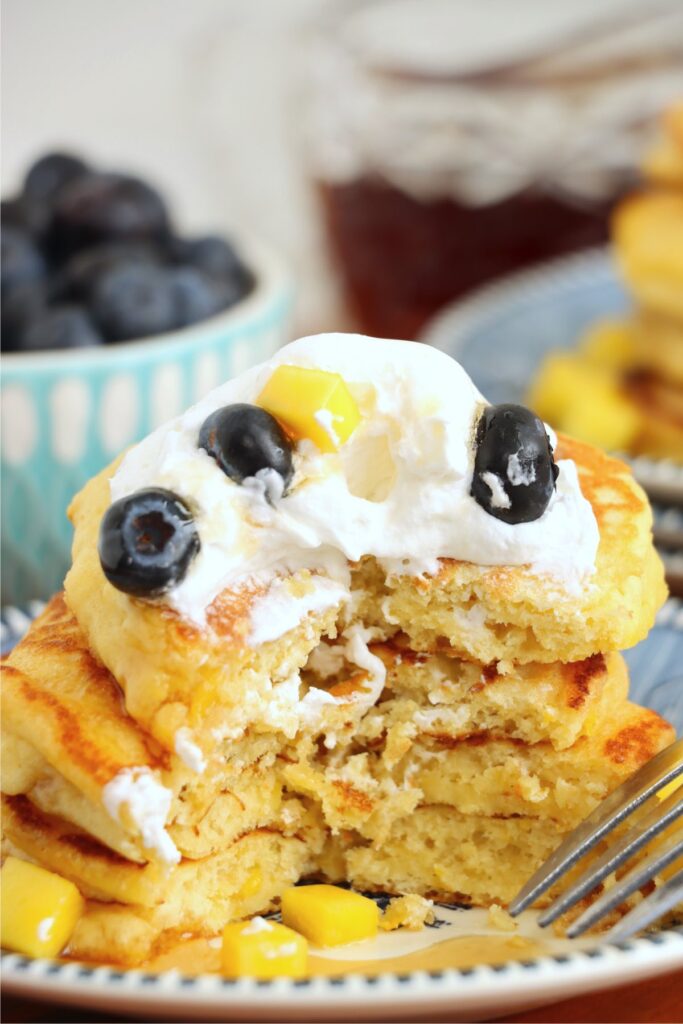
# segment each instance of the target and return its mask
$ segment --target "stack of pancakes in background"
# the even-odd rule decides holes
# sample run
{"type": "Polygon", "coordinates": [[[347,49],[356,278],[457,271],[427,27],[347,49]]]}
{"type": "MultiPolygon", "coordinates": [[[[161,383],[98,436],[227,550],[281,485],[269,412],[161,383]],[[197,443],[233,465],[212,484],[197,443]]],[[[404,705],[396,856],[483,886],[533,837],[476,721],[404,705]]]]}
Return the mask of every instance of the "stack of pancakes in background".
{"type": "Polygon", "coordinates": [[[552,351],[544,360],[530,390],[529,403],[539,415],[556,428],[610,450],[619,450],[683,463],[683,101],[666,112],[662,120],[662,140],[643,165],[644,186],[618,204],[612,219],[612,244],[619,272],[635,304],[634,312],[624,319],[601,321],[591,327],[575,351],[552,351]]]}
{"type": "Polygon", "coordinates": [[[644,170],[650,185],[642,193],[627,200],[616,211],[613,224],[613,236],[617,260],[637,306],[632,324],[633,362],[626,375],[626,392],[642,413],[638,444],[643,451],[657,457],[670,457],[683,462],[683,105],[682,101],[664,116],[664,138],[646,161],[644,170]]]}
{"type": "Polygon", "coordinates": [[[3,686],[3,849],[71,879],[88,900],[69,947],[74,956],[135,965],[184,934],[215,936],[226,922],[271,909],[284,889],[302,877],[322,877],[368,890],[418,893],[484,905],[508,901],[563,837],[615,786],[674,738],[670,726],[654,713],[627,702],[627,668],[618,650],[644,638],[665,595],[661,564],[652,545],[648,502],[625,466],[588,446],[560,439],[560,456],[573,459],[601,530],[595,576],[574,594],[525,568],[443,561],[436,577],[390,576],[370,557],[352,567],[352,601],[337,600],[332,580],[305,569],[274,582],[301,612],[283,635],[247,641],[257,587],[223,592],[210,607],[207,628],[199,629],[162,604],[133,599],[106,583],[97,554],[98,525],[109,502],[109,470],[92,480],[72,505],[74,557],[63,595],[57,595],[5,664],[3,686]]]}

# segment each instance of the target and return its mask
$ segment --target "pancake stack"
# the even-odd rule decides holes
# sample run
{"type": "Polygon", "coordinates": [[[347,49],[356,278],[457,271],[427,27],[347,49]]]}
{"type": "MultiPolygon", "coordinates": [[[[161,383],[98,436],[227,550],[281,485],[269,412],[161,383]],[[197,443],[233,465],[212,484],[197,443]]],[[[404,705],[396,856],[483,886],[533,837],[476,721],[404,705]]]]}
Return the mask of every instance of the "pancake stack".
{"type": "Polygon", "coordinates": [[[664,114],[662,140],[645,161],[643,188],[619,202],[612,217],[612,242],[618,269],[634,303],[634,311],[626,319],[600,322],[591,327],[575,352],[552,351],[542,363],[528,397],[532,407],[555,427],[612,450],[622,450],[683,463],[683,103],[679,103],[664,114]]]}
{"type": "Polygon", "coordinates": [[[626,375],[626,392],[641,412],[641,427],[637,443],[639,450],[658,457],[670,457],[683,462],[683,102],[668,111],[664,119],[664,138],[648,159],[644,168],[650,187],[625,201],[616,211],[613,228],[616,255],[625,280],[637,304],[633,325],[633,363],[626,375]]]}
{"type": "Polygon", "coordinates": [[[187,934],[213,936],[228,922],[272,909],[284,889],[303,877],[347,881],[362,890],[422,894],[482,905],[508,901],[562,838],[615,786],[674,738],[670,726],[654,713],[627,702],[627,670],[619,651],[645,636],[666,593],[661,565],[652,545],[650,506],[626,466],[590,447],[561,437],[555,457],[573,461],[600,533],[595,572],[574,589],[525,565],[484,565],[441,557],[435,573],[401,574],[370,554],[349,563],[348,589],[328,573],[328,562],[244,581],[217,594],[200,626],[164,600],[130,596],[105,578],[97,548],[100,525],[111,502],[110,482],[117,463],[92,480],[72,503],[73,563],[64,586],[6,661],[3,673],[3,851],[35,862],[75,882],[88,904],[69,945],[74,957],[136,965],[187,934]],[[264,592],[272,599],[270,619],[257,614],[264,592]]]}
{"type": "Polygon", "coordinates": [[[32,860],[74,881],[89,902],[71,944],[75,956],[135,964],[147,958],[162,934],[171,942],[184,932],[213,935],[228,921],[266,910],[283,888],[314,869],[324,834],[297,796],[284,791],[280,760],[282,744],[267,736],[230,743],[230,761],[212,760],[203,773],[195,772],[176,754],[163,748],[127,714],[116,679],[90,653],[84,635],[61,595],[55,596],[3,670],[3,851],[32,860]]]}
{"type": "MultiPolygon", "coordinates": [[[[429,580],[379,575],[376,564],[366,563],[356,571],[357,609],[366,628],[381,639],[369,646],[386,671],[382,694],[347,740],[309,763],[287,766],[287,782],[321,803],[324,819],[334,833],[326,848],[335,871],[361,889],[417,892],[441,899],[486,904],[509,901],[570,829],[641,764],[674,739],[671,727],[653,712],[628,702],[628,669],[618,649],[642,638],[665,594],[658,557],[652,549],[648,503],[624,465],[584,445],[561,438],[560,457],[572,457],[599,524],[601,537],[595,582],[582,594],[568,595],[516,568],[485,568],[465,563],[444,562],[437,577],[429,580]]],[[[319,660],[328,669],[335,662],[328,656],[319,660]]]]}

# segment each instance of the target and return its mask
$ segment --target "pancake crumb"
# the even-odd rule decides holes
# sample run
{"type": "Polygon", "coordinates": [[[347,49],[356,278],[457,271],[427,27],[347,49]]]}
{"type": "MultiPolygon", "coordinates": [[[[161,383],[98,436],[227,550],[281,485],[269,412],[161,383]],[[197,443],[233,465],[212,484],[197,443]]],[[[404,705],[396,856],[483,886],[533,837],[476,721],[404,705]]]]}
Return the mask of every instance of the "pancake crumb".
{"type": "Polygon", "coordinates": [[[433,909],[433,901],[416,894],[407,894],[391,899],[380,920],[380,928],[385,931],[389,931],[404,928],[414,931],[421,930],[425,925],[433,922],[435,917],[433,909]]]}
{"type": "Polygon", "coordinates": [[[497,903],[492,903],[489,908],[488,913],[488,924],[498,930],[508,932],[514,932],[518,926],[507,910],[497,903]]]}

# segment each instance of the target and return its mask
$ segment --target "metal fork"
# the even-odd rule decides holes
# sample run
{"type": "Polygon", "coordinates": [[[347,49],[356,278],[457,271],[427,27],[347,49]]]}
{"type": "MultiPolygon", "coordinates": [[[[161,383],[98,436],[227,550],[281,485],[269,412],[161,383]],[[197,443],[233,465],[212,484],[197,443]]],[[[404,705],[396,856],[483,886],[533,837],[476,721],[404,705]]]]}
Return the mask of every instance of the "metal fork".
{"type": "MultiPolygon", "coordinates": [[[[683,775],[683,740],[678,740],[654,757],[601,803],[562,843],[526,884],[507,909],[515,917],[533,903],[615,828],[650,798],[654,796],[653,805],[645,808],[635,823],[610,846],[539,916],[538,922],[542,927],[551,923],[599,885],[605,878],[626,862],[656,836],[683,816],[683,784],[663,799],[656,795],[668,784],[683,775]]],[[[582,934],[663,870],[683,856],[683,823],[663,842],[608,889],[566,930],[571,939],[582,934]]],[[[681,868],[624,916],[606,935],[607,941],[621,941],[656,921],[683,899],[683,863],[681,868]]]]}

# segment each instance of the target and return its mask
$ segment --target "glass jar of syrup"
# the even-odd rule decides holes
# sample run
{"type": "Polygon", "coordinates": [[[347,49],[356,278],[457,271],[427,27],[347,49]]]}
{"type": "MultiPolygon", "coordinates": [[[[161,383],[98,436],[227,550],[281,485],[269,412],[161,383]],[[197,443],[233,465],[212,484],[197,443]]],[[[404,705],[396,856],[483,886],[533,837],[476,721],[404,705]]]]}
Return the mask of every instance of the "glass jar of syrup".
{"type": "Polygon", "coordinates": [[[363,331],[378,336],[413,338],[440,307],[483,283],[524,266],[607,241],[610,207],[636,181],[636,169],[648,144],[655,116],[674,97],[683,93],[683,6],[677,3],[644,5],[627,0],[579,0],[571,5],[549,4],[544,0],[515,0],[515,4],[462,0],[385,0],[360,6],[320,36],[314,54],[309,126],[310,158],[332,254],[339,269],[352,316],[363,331]]]}

